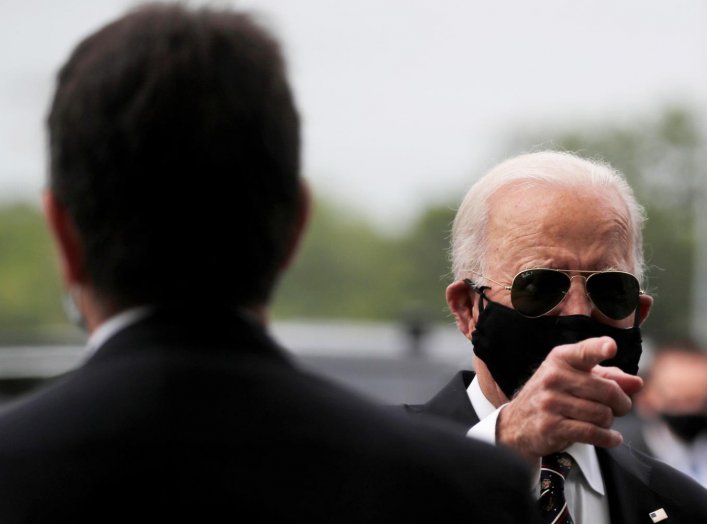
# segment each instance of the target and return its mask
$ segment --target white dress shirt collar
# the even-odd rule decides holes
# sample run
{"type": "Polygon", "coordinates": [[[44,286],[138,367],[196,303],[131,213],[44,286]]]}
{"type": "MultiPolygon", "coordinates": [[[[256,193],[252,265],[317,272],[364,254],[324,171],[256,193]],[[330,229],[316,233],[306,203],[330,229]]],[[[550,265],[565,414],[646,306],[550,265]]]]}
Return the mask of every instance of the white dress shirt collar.
{"type": "Polygon", "coordinates": [[[140,306],[124,310],[108,319],[102,323],[93,331],[88,339],[85,355],[86,359],[93,355],[106,341],[124,329],[148,316],[153,308],[146,306],[140,306]]]}
{"type": "Polygon", "coordinates": [[[600,495],[605,496],[605,489],[595,448],[589,444],[583,443],[575,443],[568,447],[565,451],[572,456],[589,486],[593,490],[600,495]]]}

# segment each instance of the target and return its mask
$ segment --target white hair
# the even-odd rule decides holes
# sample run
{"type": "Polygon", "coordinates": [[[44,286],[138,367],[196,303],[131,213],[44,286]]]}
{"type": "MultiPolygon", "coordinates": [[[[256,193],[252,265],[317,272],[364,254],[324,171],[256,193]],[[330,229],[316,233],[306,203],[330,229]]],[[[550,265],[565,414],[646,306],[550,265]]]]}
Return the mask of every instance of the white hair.
{"type": "Polygon", "coordinates": [[[631,270],[642,283],[644,272],[642,229],[646,218],[643,207],[638,203],[631,188],[621,173],[606,163],[588,160],[567,152],[544,151],[521,155],[504,161],[493,168],[470,188],[460,206],[455,217],[452,229],[451,256],[452,268],[455,280],[463,278],[473,271],[484,275],[488,274],[486,264],[488,246],[487,229],[489,218],[489,199],[500,189],[508,184],[517,182],[530,184],[540,182],[566,187],[597,187],[614,189],[626,206],[630,231],[632,236],[633,264],[631,270]]]}

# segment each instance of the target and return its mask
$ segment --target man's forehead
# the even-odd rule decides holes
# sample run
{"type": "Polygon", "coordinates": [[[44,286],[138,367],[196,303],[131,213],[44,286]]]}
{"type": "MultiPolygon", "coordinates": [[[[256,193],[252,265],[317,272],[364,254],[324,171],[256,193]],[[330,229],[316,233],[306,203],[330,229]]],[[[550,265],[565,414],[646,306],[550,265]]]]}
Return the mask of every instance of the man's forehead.
{"type": "Polygon", "coordinates": [[[600,221],[603,214],[608,214],[628,220],[628,211],[624,202],[614,188],[599,186],[584,186],[576,184],[560,185],[538,180],[534,181],[515,181],[502,186],[490,196],[488,203],[489,207],[489,218],[504,222],[508,220],[518,220],[525,224],[542,224],[546,221],[563,221],[574,218],[579,212],[586,221],[600,221]]]}
{"type": "Polygon", "coordinates": [[[489,262],[503,260],[511,256],[523,268],[524,258],[529,263],[551,263],[556,266],[564,263],[598,265],[613,265],[623,262],[622,266],[631,259],[631,231],[626,207],[616,191],[609,188],[561,186],[541,182],[510,184],[499,189],[489,200],[489,220],[487,234],[489,253],[489,262]]]}

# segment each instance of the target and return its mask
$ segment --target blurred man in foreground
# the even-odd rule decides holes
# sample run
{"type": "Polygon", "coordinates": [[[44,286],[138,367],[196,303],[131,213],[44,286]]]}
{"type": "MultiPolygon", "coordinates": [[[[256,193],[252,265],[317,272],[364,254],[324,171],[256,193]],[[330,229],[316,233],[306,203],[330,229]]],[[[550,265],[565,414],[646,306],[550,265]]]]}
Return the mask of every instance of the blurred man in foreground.
{"type": "Polygon", "coordinates": [[[247,518],[254,521],[349,522],[431,521],[440,515],[472,522],[520,522],[529,507],[525,466],[515,458],[451,434],[396,419],[368,403],[296,368],[266,333],[269,300],[277,279],[295,251],[308,211],[308,197],[299,177],[299,124],[277,43],[249,17],[228,11],[190,10],[172,4],[146,6],[104,27],[80,43],[60,72],[48,122],[51,164],[45,211],[58,248],[65,283],[90,333],[87,362],[68,377],[6,409],[0,418],[0,522],[213,522],[247,518]]]}
{"type": "Polygon", "coordinates": [[[469,190],[455,218],[452,242],[454,281],[446,290],[447,302],[459,329],[474,345],[476,373],[461,371],[444,390],[425,405],[405,407],[416,418],[446,417],[470,427],[469,435],[510,447],[538,468],[538,508],[545,522],[585,524],[661,522],[707,522],[707,492],[682,474],[649,458],[627,451],[620,434],[610,428],[615,417],[629,412],[632,394],[641,388],[641,379],[636,376],[641,348],[640,325],[648,315],[653,300],[640,289],[643,268],[642,235],[643,213],[626,181],[612,168],[565,153],[543,152],[516,157],[495,167],[469,190]]]}

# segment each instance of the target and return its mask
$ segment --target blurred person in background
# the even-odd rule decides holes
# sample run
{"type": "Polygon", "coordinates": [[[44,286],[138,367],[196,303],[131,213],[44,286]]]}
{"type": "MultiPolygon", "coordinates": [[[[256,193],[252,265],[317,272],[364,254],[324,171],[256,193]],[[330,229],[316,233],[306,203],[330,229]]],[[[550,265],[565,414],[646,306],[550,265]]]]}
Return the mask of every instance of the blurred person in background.
{"type": "Polygon", "coordinates": [[[634,416],[617,420],[615,428],[620,431],[629,446],[649,454],[691,476],[707,487],[707,355],[692,343],[676,341],[659,347],[644,380],[644,388],[635,396],[634,416]]]}
{"type": "Polygon", "coordinates": [[[49,116],[50,181],[43,204],[58,249],[63,279],[90,334],[85,364],[48,387],[5,408],[0,417],[0,522],[207,522],[245,518],[255,521],[350,522],[432,521],[442,517],[479,523],[525,521],[530,508],[528,468],[517,457],[439,429],[413,424],[297,368],[267,333],[268,305],[279,276],[291,260],[306,223],[309,201],[299,172],[300,126],[277,42],[249,16],[226,10],[191,9],[173,4],[155,4],[141,7],[90,35],[77,46],[60,72],[49,116]]]}
{"type": "Polygon", "coordinates": [[[567,153],[547,151],[518,156],[496,166],[470,188],[455,217],[452,235],[452,260],[455,281],[446,289],[447,303],[461,333],[473,344],[475,372],[462,371],[427,404],[404,406],[412,418],[440,417],[458,422],[472,436],[513,449],[536,467],[538,507],[544,522],[587,524],[626,524],[650,522],[707,522],[707,490],[676,470],[623,446],[621,434],[611,428],[614,418],[627,414],[632,406],[631,396],[643,386],[637,374],[641,347],[640,326],[650,311],[653,299],[641,290],[643,263],[642,240],[643,211],[623,177],[611,167],[567,153]]]}

